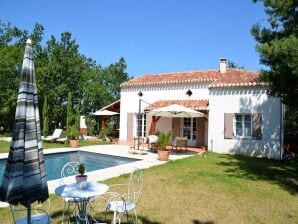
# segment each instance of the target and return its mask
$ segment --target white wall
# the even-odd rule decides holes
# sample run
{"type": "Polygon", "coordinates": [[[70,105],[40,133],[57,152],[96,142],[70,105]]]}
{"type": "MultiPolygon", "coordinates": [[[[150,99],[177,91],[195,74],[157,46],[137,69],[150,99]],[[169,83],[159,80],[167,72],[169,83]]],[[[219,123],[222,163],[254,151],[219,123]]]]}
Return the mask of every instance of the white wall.
{"type": "Polygon", "coordinates": [[[280,159],[280,110],[281,106],[280,99],[276,97],[267,96],[265,89],[249,88],[235,88],[223,89],[215,88],[210,90],[209,105],[208,150],[220,153],[228,153],[243,154],[253,156],[280,159]],[[262,113],[262,140],[248,140],[224,139],[224,113],[262,113]]]}
{"type": "MultiPolygon", "coordinates": [[[[200,84],[195,84],[191,83],[190,85],[166,85],[147,87],[137,87],[121,88],[120,111],[120,140],[125,141],[127,140],[127,113],[138,113],[139,101],[138,92],[141,91],[143,93],[141,105],[141,111],[144,111],[145,107],[154,102],[160,100],[179,100],[188,99],[192,100],[201,99],[209,99],[209,94],[208,83],[200,84]],[[193,93],[191,97],[186,96],[186,92],[189,88],[193,93]]],[[[157,129],[162,130],[167,126],[170,128],[167,130],[171,130],[171,122],[164,118],[161,118],[157,124],[157,129]]]]}

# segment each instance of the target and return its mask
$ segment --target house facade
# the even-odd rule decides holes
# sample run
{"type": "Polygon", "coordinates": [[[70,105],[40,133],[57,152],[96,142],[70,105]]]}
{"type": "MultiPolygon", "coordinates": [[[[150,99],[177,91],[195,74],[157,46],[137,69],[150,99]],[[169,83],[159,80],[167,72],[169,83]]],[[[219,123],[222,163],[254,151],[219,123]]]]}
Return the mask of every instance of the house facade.
{"type": "Polygon", "coordinates": [[[265,157],[275,159],[280,159],[283,152],[283,108],[280,98],[268,95],[266,83],[261,82],[257,72],[238,69],[230,69],[226,67],[226,59],[221,59],[219,69],[210,70],[144,75],[128,81],[121,85],[120,111],[120,127],[119,140],[123,142],[132,141],[137,136],[146,137],[156,130],[163,131],[172,131],[172,139],[176,136],[186,136],[188,140],[188,146],[196,147],[207,146],[209,151],[220,153],[226,153],[241,154],[258,157],[265,157]],[[172,118],[152,116],[151,110],[170,105],[178,104],[204,113],[204,117],[192,118],[172,118]]]}

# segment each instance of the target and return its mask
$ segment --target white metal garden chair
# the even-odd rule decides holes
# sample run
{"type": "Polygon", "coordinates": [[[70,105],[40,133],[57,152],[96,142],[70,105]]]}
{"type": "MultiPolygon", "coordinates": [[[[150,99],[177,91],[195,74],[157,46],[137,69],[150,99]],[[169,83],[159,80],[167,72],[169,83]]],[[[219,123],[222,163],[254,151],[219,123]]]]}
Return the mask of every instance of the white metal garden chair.
{"type": "MultiPolygon", "coordinates": [[[[85,217],[85,221],[86,223],[99,224],[107,224],[106,211],[107,213],[107,204],[111,201],[116,201],[114,200],[120,201],[124,201],[121,196],[120,194],[118,198],[118,194],[112,192],[108,192],[103,195],[100,195],[92,198],[88,201],[87,210],[86,214],[87,213],[89,217],[86,219],[85,217]]],[[[115,212],[113,220],[119,220],[117,223],[121,222],[120,216],[118,216],[115,212]]],[[[84,217],[80,217],[79,216],[80,220],[84,220],[84,217]]],[[[119,215],[120,214],[121,216],[121,213],[117,214],[119,215]]]]}
{"type": "MultiPolygon", "coordinates": [[[[49,199],[47,200],[48,206],[46,209],[44,209],[45,203],[42,204],[40,203],[37,204],[33,210],[32,208],[31,214],[32,212],[31,219],[31,223],[34,224],[49,224],[51,221],[51,219],[49,215],[48,216],[48,212],[50,208],[50,201],[49,199]]],[[[27,224],[27,208],[26,208],[20,204],[15,206],[10,204],[10,207],[14,223],[15,224],[27,224]]]]}
{"type": "MultiPolygon", "coordinates": [[[[106,210],[114,212],[113,223],[114,224],[117,222],[120,224],[121,222],[121,214],[126,214],[128,220],[128,216],[129,212],[133,211],[134,212],[136,223],[138,218],[136,209],[139,197],[141,193],[143,185],[144,179],[143,171],[140,169],[135,169],[131,174],[129,180],[127,188],[127,193],[122,193],[124,194],[112,192],[109,193],[113,195],[108,201],[106,206],[106,210]]],[[[118,185],[114,185],[110,186],[110,189],[115,187],[124,186],[123,184],[116,184],[118,185]]]]}
{"type": "MultiPolygon", "coordinates": [[[[74,182],[75,181],[74,177],[70,177],[78,174],[78,172],[79,162],[68,162],[62,167],[61,171],[61,175],[60,184],[69,184],[74,182]]],[[[72,198],[64,197],[64,207],[63,211],[62,224],[64,221],[65,213],[67,210],[67,213],[70,219],[70,206],[73,205],[74,207],[72,214],[74,212],[76,207],[76,202],[79,200],[74,200],[74,198],[72,198]]]]}

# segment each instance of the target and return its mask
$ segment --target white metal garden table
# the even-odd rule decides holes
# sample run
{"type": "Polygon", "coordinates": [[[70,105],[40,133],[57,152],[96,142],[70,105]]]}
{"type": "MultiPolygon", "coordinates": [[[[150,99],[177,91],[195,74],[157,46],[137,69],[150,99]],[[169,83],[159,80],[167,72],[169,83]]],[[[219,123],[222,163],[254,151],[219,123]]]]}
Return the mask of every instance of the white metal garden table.
{"type": "Polygon", "coordinates": [[[81,184],[81,185],[85,185],[85,187],[81,188],[79,183],[68,184],[59,186],[55,189],[55,193],[60,196],[65,197],[73,198],[77,204],[78,205],[78,209],[77,222],[84,221],[88,223],[87,205],[90,198],[94,197],[95,196],[101,195],[107,192],[109,188],[109,186],[105,184],[100,183],[91,181],[86,181],[85,183],[81,184]]]}

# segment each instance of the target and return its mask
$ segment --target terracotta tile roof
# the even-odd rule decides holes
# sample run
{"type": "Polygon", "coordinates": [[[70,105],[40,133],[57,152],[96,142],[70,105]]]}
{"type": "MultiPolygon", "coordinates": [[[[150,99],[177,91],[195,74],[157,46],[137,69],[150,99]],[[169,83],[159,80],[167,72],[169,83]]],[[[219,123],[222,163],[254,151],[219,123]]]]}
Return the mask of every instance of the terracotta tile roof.
{"type": "Polygon", "coordinates": [[[260,80],[260,74],[257,72],[244,70],[238,69],[229,69],[228,68],[227,73],[221,75],[219,79],[216,80],[209,85],[209,88],[224,87],[243,86],[262,86],[267,84],[265,83],[260,80]]]}
{"type": "Polygon", "coordinates": [[[209,87],[212,88],[220,87],[239,86],[261,86],[266,84],[260,81],[258,72],[239,69],[227,69],[226,73],[222,74],[217,70],[212,70],[194,71],[184,72],[170,73],[154,74],[150,74],[144,75],[128,81],[121,84],[121,87],[136,87],[141,86],[164,85],[172,84],[195,83],[210,83],[209,87]]]}
{"type": "Polygon", "coordinates": [[[173,84],[188,83],[198,82],[196,83],[211,82],[219,78],[220,73],[216,70],[206,70],[204,71],[197,71],[181,72],[171,73],[151,74],[147,74],[128,81],[124,83],[121,84],[121,88],[122,87],[143,86],[154,85],[173,84]]]}
{"type": "Polygon", "coordinates": [[[186,107],[196,110],[208,110],[209,101],[207,100],[158,100],[160,101],[155,101],[155,102],[149,105],[144,109],[147,110],[151,110],[162,107],[168,106],[173,104],[177,104],[186,107]]]}

